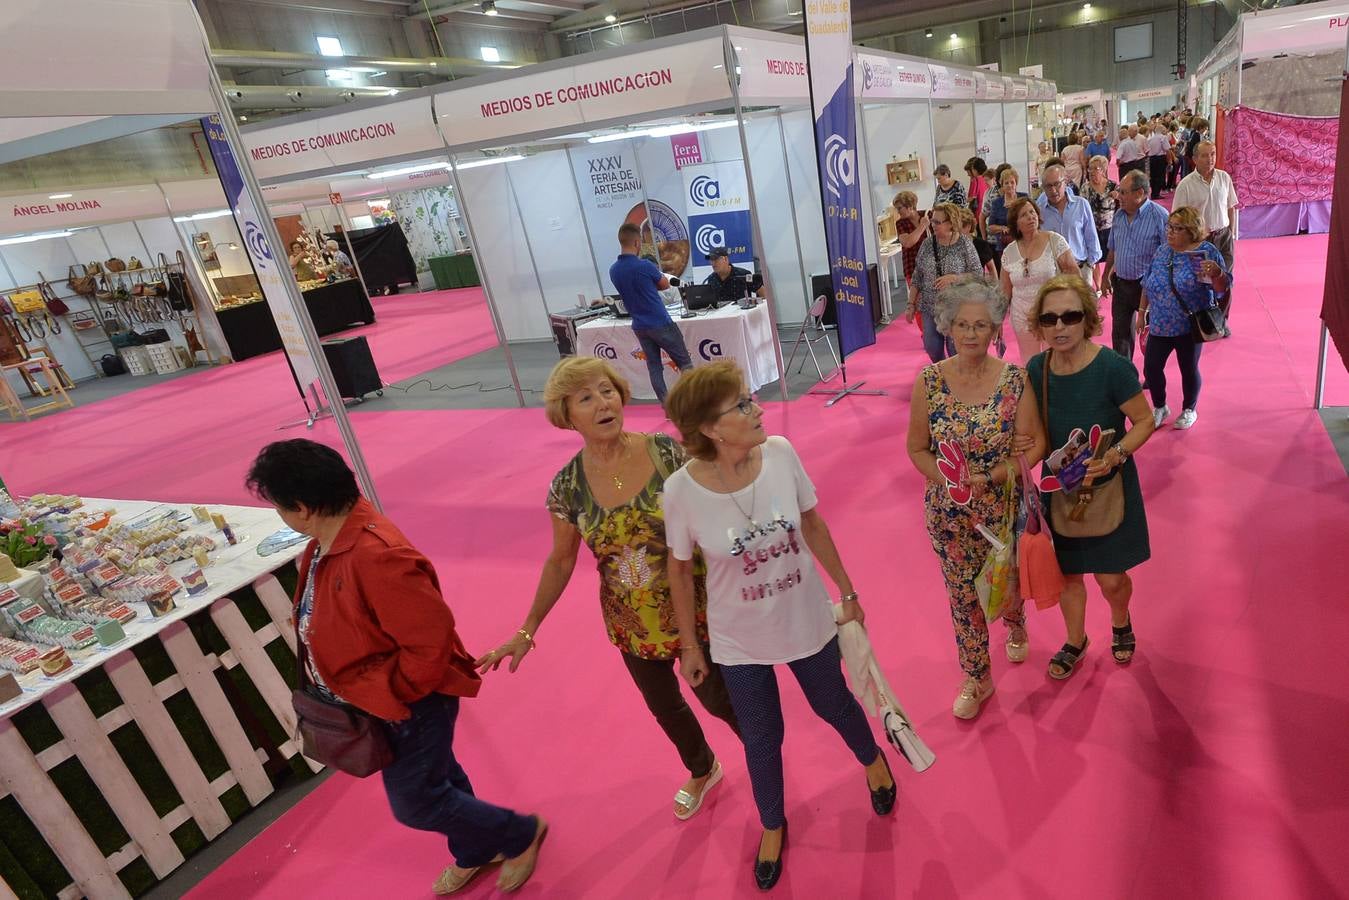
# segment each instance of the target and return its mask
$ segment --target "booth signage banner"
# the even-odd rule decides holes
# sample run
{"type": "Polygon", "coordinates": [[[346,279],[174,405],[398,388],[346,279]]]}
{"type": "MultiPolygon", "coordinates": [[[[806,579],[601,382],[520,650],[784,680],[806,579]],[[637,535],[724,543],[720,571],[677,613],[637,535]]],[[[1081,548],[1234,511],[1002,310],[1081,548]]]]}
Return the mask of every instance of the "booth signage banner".
{"type": "MultiPolygon", "coordinates": [[[[596,261],[600,261],[600,273],[605,294],[615,294],[616,290],[608,276],[608,263],[618,256],[617,232],[620,226],[629,222],[642,228],[643,251],[657,252],[663,273],[683,277],[690,264],[691,253],[688,226],[681,212],[686,206],[678,195],[647,196],[637,165],[635,148],[630,141],[586,146],[571,152],[574,174],[596,261]]],[[[673,187],[672,193],[681,189],[682,179],[663,179],[673,187]]]]}
{"type": "Polygon", "coordinates": [[[292,277],[284,254],[274,253],[259,223],[267,211],[256,209],[244,184],[241,172],[220,124],[218,115],[200,119],[222,187],[255,272],[263,295],[271,311],[302,396],[308,398],[312,386],[319,380],[316,362],[311,356],[296,318],[296,310],[284,280],[292,277]]]}
{"type": "Polygon", "coordinates": [[[1136,91],[1126,94],[1126,99],[1133,100],[1159,99],[1173,96],[1175,93],[1175,88],[1156,88],[1136,91]]]}
{"type": "Polygon", "coordinates": [[[1241,56],[1245,59],[1276,53],[1300,53],[1336,50],[1343,51],[1349,31],[1349,3],[1323,2],[1263,12],[1258,15],[1246,14],[1241,15],[1241,56]]]}
{"type": "Polygon", "coordinates": [[[974,99],[976,94],[976,83],[974,75],[968,72],[956,70],[937,64],[929,64],[934,97],[942,99],[974,99]]]}
{"type": "Polygon", "coordinates": [[[975,99],[983,100],[989,98],[989,79],[985,72],[981,70],[976,70],[973,75],[975,86],[975,99]]]}
{"type": "Polygon", "coordinates": [[[857,96],[864,98],[911,99],[927,99],[932,95],[931,76],[925,63],[910,61],[900,61],[865,53],[856,53],[855,67],[860,67],[861,78],[857,80],[857,96]]]}
{"type": "Polygon", "coordinates": [[[249,163],[258,179],[268,179],[326,170],[338,166],[356,166],[374,161],[421,152],[443,151],[443,145],[433,119],[430,98],[421,97],[404,101],[334,114],[302,122],[246,131],[242,134],[249,163]]]}
{"type": "Polygon", "coordinates": [[[769,100],[803,100],[809,97],[810,88],[806,50],[798,41],[784,42],[734,35],[732,41],[737,62],[736,73],[741,101],[747,105],[757,105],[769,100]]]}
{"type": "Polygon", "coordinates": [[[1043,79],[1044,73],[1042,64],[1019,67],[1018,74],[1031,77],[1038,79],[1043,79]]]}
{"type": "Polygon", "coordinates": [[[977,66],[978,69],[987,71],[996,72],[1000,72],[1000,64],[996,62],[985,64],[977,66]]]}
{"type": "Polygon", "coordinates": [[[827,252],[830,261],[841,358],[876,342],[866,263],[865,228],[875,226],[862,217],[862,177],[858,171],[856,105],[854,101],[850,4],[844,0],[805,0],[807,54],[809,61],[810,93],[815,122],[815,143],[821,190],[827,252]]]}
{"type": "Polygon", "coordinates": [[[730,263],[753,269],[754,256],[747,180],[742,160],[687,167],[682,170],[689,237],[691,244],[691,265],[687,276],[698,282],[713,272],[706,258],[713,249],[723,247],[728,250],[730,263]]]}
{"type": "Polygon", "coordinates": [[[671,136],[671,146],[676,169],[682,169],[686,166],[702,164],[703,160],[701,144],[697,131],[692,133],[671,136]]]}
{"type": "Polygon", "coordinates": [[[19,234],[58,231],[65,228],[84,227],[113,222],[165,216],[164,195],[157,185],[130,186],[72,190],[67,198],[51,199],[52,190],[34,194],[12,195],[0,199],[0,234],[19,234]]]}
{"type": "Polygon", "coordinates": [[[650,119],[665,111],[730,99],[730,84],[725,72],[724,42],[718,37],[685,44],[671,50],[648,50],[613,58],[449,89],[434,96],[434,109],[447,145],[453,148],[482,145],[530,134],[583,129],[590,123],[650,119]]]}
{"type": "Polygon", "coordinates": [[[1010,95],[1013,100],[1028,100],[1029,88],[1027,81],[1016,79],[1011,81],[1010,95]]]}

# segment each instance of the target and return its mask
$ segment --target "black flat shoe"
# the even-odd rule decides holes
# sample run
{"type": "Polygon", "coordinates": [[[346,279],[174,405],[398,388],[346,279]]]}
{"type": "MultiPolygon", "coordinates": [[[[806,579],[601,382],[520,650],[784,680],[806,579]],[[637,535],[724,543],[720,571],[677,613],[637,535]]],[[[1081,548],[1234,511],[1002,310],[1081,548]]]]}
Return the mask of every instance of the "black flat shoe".
{"type": "Polygon", "coordinates": [[[761,890],[769,890],[774,887],[780,878],[783,870],[783,860],[787,843],[787,827],[784,823],[780,852],[776,860],[763,860],[756,858],[754,865],[754,875],[757,886],[761,890]]]}
{"type": "Polygon", "coordinates": [[[897,784],[894,780],[883,750],[879,754],[881,759],[885,764],[886,769],[891,778],[892,784],[889,786],[870,790],[871,804],[874,811],[877,815],[884,816],[892,813],[897,797],[897,784]]]}

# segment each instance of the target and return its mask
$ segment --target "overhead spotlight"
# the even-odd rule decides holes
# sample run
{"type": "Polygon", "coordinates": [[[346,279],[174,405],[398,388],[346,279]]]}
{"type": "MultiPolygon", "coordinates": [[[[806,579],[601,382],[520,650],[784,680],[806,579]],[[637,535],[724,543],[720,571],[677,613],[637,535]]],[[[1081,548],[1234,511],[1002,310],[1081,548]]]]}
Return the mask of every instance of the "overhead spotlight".
{"type": "Polygon", "coordinates": [[[499,15],[496,6],[495,0],[483,0],[481,5],[483,13],[488,16],[495,16],[499,15]]]}
{"type": "Polygon", "coordinates": [[[611,24],[617,21],[617,17],[612,13],[605,15],[605,21],[611,24]]]}
{"type": "Polygon", "coordinates": [[[247,122],[248,120],[247,116],[243,115],[240,116],[240,121],[243,122],[247,122]]]}
{"type": "Polygon", "coordinates": [[[933,30],[929,28],[925,32],[925,37],[931,39],[934,35],[933,30]]]}
{"type": "Polygon", "coordinates": [[[1084,3],[1082,8],[1084,11],[1088,11],[1092,8],[1092,4],[1089,2],[1084,3]]]}
{"type": "Polygon", "coordinates": [[[953,41],[958,40],[958,34],[954,32],[953,31],[950,35],[950,39],[953,41]]]}

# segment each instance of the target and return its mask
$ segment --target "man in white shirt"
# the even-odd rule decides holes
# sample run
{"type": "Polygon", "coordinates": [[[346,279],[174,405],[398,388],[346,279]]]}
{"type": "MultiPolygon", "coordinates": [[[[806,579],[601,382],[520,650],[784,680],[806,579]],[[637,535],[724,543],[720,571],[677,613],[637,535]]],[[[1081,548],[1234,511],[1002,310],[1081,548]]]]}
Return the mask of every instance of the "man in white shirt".
{"type": "Polygon", "coordinates": [[[1132,128],[1122,127],[1119,134],[1119,140],[1116,146],[1116,158],[1119,168],[1119,175],[1122,181],[1124,175],[1131,171],[1140,168],[1140,161],[1144,158],[1144,154],[1132,136],[1132,128]]]}
{"type": "Polygon", "coordinates": [[[1197,210],[1208,232],[1206,240],[1214,244],[1222,254],[1227,267],[1230,272],[1234,261],[1234,241],[1237,236],[1237,208],[1239,201],[1230,174],[1216,168],[1216,147],[1211,141],[1202,141],[1196,145],[1194,156],[1195,170],[1181,180],[1175,193],[1172,208],[1191,207],[1197,210]]]}
{"type": "Polygon", "coordinates": [[[1151,199],[1158,200],[1165,191],[1165,179],[1170,149],[1170,139],[1165,127],[1159,121],[1153,124],[1151,136],[1147,138],[1146,149],[1151,188],[1151,199]]]}

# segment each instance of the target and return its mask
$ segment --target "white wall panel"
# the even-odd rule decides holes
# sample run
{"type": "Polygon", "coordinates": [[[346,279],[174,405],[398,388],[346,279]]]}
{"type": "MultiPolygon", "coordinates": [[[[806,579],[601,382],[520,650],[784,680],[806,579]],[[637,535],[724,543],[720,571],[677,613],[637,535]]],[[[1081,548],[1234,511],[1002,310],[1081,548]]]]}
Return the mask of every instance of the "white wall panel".
{"type": "MultiPolygon", "coordinates": [[[[799,110],[783,114],[782,123],[786,138],[785,144],[788,160],[788,171],[796,207],[796,219],[802,246],[802,257],[807,277],[829,273],[827,250],[823,226],[823,217],[814,141],[814,125],[811,110],[799,110]]],[[[784,309],[780,318],[784,321],[792,320],[784,309]]]]}
{"type": "Polygon", "coordinates": [[[1022,103],[1010,103],[1004,105],[1004,120],[1006,132],[1006,161],[1018,170],[1023,184],[1029,184],[1030,136],[1026,112],[1026,105],[1022,103]]]}
{"type": "Polygon", "coordinates": [[[65,239],[53,238],[29,243],[6,245],[0,248],[6,267],[16,285],[4,285],[10,287],[20,284],[25,285],[36,283],[39,278],[39,271],[50,280],[64,279],[68,271],[68,266],[76,261],[65,239]]]}
{"type": "Polygon", "coordinates": [[[934,101],[932,105],[932,124],[936,149],[936,160],[938,164],[946,164],[957,177],[963,177],[963,168],[970,157],[975,156],[976,144],[974,106],[970,101],[934,101]]]}
{"type": "MultiPolygon", "coordinates": [[[[793,221],[799,214],[799,208],[793,208],[791,192],[787,189],[787,174],[784,169],[785,157],[782,136],[777,116],[763,116],[746,121],[746,135],[761,235],[765,246],[759,249],[758,254],[773,281],[775,312],[780,322],[798,322],[804,319],[808,303],[809,284],[803,278],[793,221]]],[[[813,222],[798,220],[796,226],[810,228],[813,222]]]]}
{"type": "Polygon", "coordinates": [[[151,254],[131,221],[98,226],[112,255],[128,263],[132,256],[138,257],[143,264],[147,264],[151,254]]]}
{"type": "MultiPolygon", "coordinates": [[[[902,190],[910,190],[917,194],[921,208],[930,208],[935,196],[934,162],[932,150],[932,126],[927,101],[864,106],[862,120],[869,155],[867,171],[874,216],[879,215],[891,204],[894,194],[902,190]],[[906,160],[911,154],[916,154],[922,165],[923,180],[916,184],[887,184],[885,165],[893,159],[906,160]]],[[[953,165],[952,170],[957,179],[961,177],[961,170],[953,165]]]]}
{"type": "Polygon", "coordinates": [[[504,166],[494,165],[464,171],[459,175],[464,195],[464,205],[478,241],[476,259],[495,301],[507,340],[547,339],[551,336],[545,302],[540,293],[524,236],[526,224],[512,200],[504,166]]]}
{"type": "MultiPolygon", "coordinates": [[[[991,103],[979,102],[975,104],[976,154],[983,157],[990,167],[1007,160],[1007,152],[1002,109],[1003,103],[991,103]]],[[[959,171],[953,168],[953,173],[959,171]]]]}
{"type": "MultiPolygon", "coordinates": [[[[596,276],[596,269],[584,229],[576,226],[583,220],[574,190],[567,189],[573,174],[565,152],[559,150],[540,154],[503,166],[509,171],[534,258],[543,285],[544,301],[550,312],[576,307],[579,293],[589,300],[599,298],[603,292],[596,276]]],[[[607,268],[612,259],[604,259],[601,263],[607,268]]],[[[615,240],[613,256],[617,256],[617,244],[615,240]]]]}

